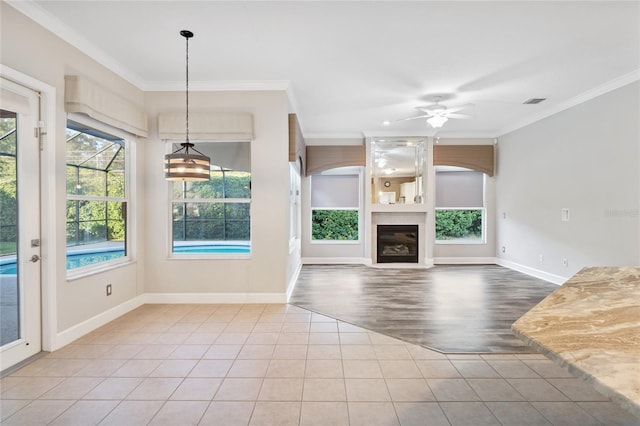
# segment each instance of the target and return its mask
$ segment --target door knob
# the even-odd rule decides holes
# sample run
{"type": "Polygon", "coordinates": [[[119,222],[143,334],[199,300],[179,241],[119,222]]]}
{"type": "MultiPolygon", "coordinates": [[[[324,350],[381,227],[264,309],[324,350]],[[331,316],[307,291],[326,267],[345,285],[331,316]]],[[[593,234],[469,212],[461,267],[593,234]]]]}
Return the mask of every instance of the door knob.
{"type": "Polygon", "coordinates": [[[38,262],[41,259],[41,257],[35,254],[31,257],[30,261],[36,263],[34,262],[38,262]]]}

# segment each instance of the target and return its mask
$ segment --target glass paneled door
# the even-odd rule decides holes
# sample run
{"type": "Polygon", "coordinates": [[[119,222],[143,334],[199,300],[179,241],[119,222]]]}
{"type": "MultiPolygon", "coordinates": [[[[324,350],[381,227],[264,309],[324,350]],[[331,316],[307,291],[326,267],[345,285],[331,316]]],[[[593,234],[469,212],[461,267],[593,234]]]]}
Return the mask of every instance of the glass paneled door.
{"type": "Polygon", "coordinates": [[[36,131],[39,118],[39,101],[37,92],[2,78],[0,83],[0,372],[41,351],[41,280],[40,237],[39,138],[36,131]]]}

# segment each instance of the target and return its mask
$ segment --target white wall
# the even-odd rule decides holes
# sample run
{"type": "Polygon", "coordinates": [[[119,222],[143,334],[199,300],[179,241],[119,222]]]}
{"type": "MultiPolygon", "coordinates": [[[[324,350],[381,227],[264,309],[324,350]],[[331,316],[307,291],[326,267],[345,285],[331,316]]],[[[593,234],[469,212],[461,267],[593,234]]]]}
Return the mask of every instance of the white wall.
{"type": "Polygon", "coordinates": [[[638,265],[640,257],[640,178],[639,174],[640,118],[640,83],[635,82],[501,137],[496,181],[497,201],[497,255],[501,261],[562,277],[569,277],[585,266],[599,266],[638,265]],[[561,208],[570,208],[570,221],[561,221],[561,208]],[[562,259],[567,259],[568,266],[563,266],[562,259]],[[543,261],[538,260],[542,253],[543,261]]]}
{"type": "Polygon", "coordinates": [[[253,113],[255,138],[251,143],[252,196],[251,205],[251,229],[252,251],[250,259],[218,260],[181,260],[168,258],[170,242],[169,185],[163,174],[163,157],[166,152],[165,144],[157,137],[157,115],[162,112],[183,110],[184,92],[146,92],[145,97],[146,107],[150,117],[151,131],[144,155],[148,161],[144,176],[144,203],[147,208],[147,215],[144,225],[146,278],[145,293],[209,293],[212,301],[217,296],[213,293],[235,297],[267,295],[265,301],[284,301],[287,284],[295,270],[295,253],[289,254],[289,176],[288,153],[288,109],[286,91],[265,91],[261,92],[190,92],[190,110],[195,111],[238,111],[253,113]]]}
{"type": "MultiPolygon", "coordinates": [[[[41,237],[44,246],[51,244],[54,253],[46,254],[43,250],[43,262],[51,262],[55,253],[55,274],[44,277],[44,281],[50,288],[45,292],[54,294],[57,302],[53,308],[57,324],[54,331],[60,332],[102,313],[134,297],[139,293],[138,282],[144,279],[144,272],[138,262],[88,277],[67,282],[65,261],[66,243],[65,216],[66,212],[65,161],[66,148],[65,141],[66,114],[64,108],[64,75],[85,75],[128,100],[143,105],[143,95],[141,91],[118,76],[32,21],[5,3],[0,1],[0,14],[2,33],[0,40],[1,59],[2,64],[39,81],[54,87],[56,91],[54,116],[47,118],[55,121],[55,135],[47,135],[46,142],[55,144],[55,148],[45,150],[44,163],[51,163],[53,167],[49,175],[44,177],[46,182],[55,181],[55,192],[44,195],[51,200],[52,211],[44,211],[43,215],[54,214],[57,219],[55,229],[44,227],[41,237]],[[113,296],[106,297],[105,285],[113,283],[113,296]]],[[[138,208],[139,219],[144,211],[138,199],[132,201],[138,208]]],[[[139,239],[139,235],[132,235],[131,239],[139,239]]]]}

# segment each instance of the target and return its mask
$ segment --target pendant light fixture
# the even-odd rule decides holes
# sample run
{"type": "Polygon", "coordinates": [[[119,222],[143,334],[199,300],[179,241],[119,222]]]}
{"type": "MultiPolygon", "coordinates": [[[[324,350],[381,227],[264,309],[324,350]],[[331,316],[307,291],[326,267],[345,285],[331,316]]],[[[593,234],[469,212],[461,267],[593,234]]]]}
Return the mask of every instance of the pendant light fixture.
{"type": "Polygon", "coordinates": [[[189,30],[183,30],[179,32],[186,40],[186,134],[185,141],[180,144],[180,148],[170,154],[165,155],[165,179],[173,181],[206,181],[210,180],[210,158],[200,152],[194,148],[194,144],[190,142],[189,137],[189,52],[188,48],[189,44],[189,39],[195,35],[189,30]],[[190,153],[190,150],[196,153],[190,153]]]}

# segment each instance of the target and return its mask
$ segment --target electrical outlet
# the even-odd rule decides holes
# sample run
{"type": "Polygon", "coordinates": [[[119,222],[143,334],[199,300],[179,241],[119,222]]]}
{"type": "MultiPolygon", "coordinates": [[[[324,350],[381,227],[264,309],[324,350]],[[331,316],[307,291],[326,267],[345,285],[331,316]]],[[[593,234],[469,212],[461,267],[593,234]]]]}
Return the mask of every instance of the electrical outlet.
{"type": "Polygon", "coordinates": [[[106,287],[106,295],[109,296],[112,294],[112,285],[110,284],[109,283],[106,287]]]}
{"type": "Polygon", "coordinates": [[[563,258],[562,262],[563,266],[568,267],[568,259],[564,258],[563,258]]]}
{"type": "Polygon", "coordinates": [[[570,213],[568,208],[562,208],[561,211],[561,220],[564,221],[569,221],[570,219],[570,213]]]}
{"type": "Polygon", "coordinates": [[[543,262],[544,261],[544,257],[543,254],[539,254],[539,262],[543,262]]]}

